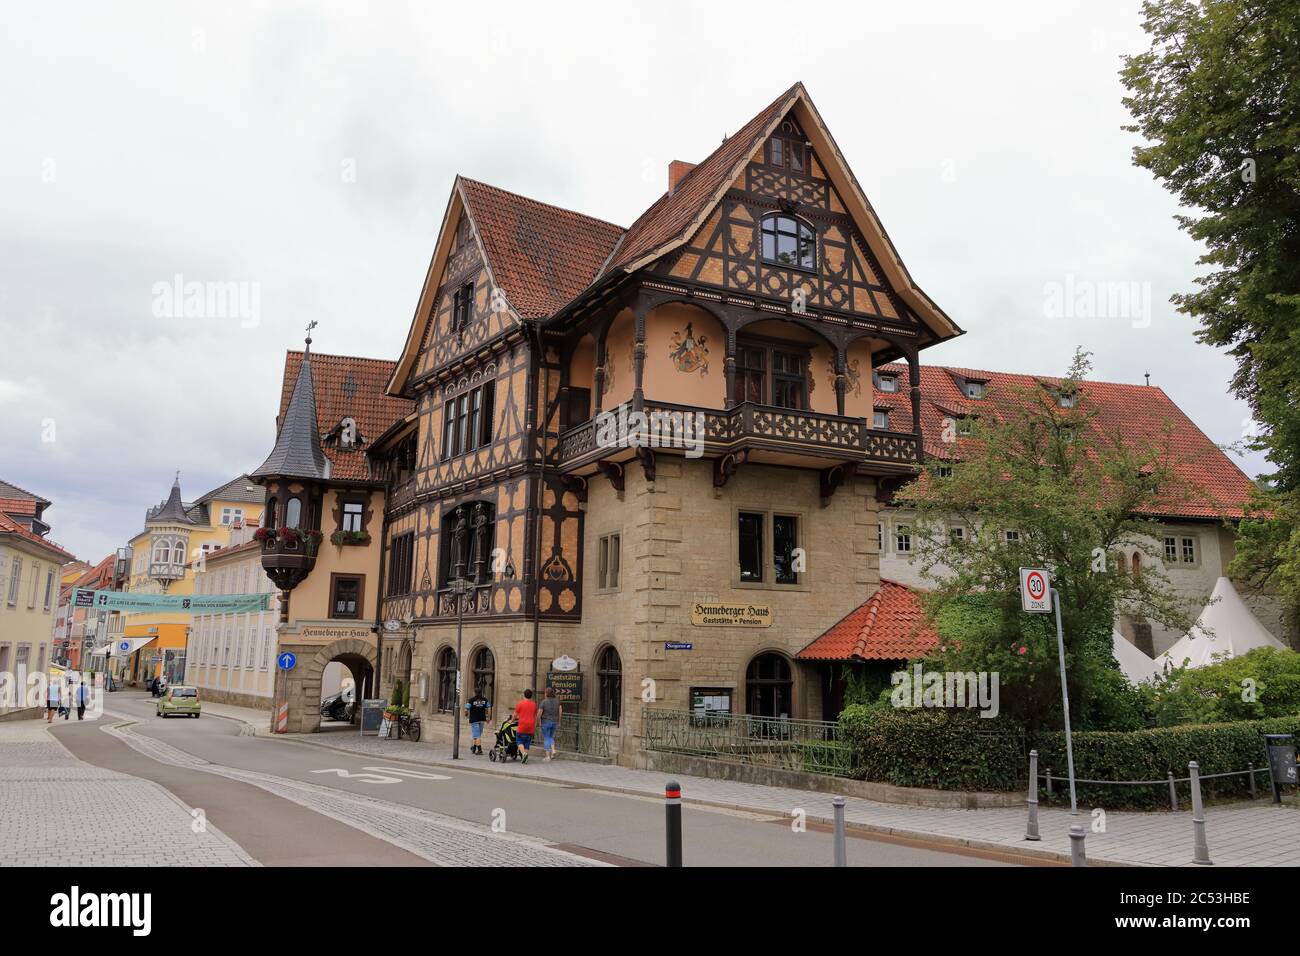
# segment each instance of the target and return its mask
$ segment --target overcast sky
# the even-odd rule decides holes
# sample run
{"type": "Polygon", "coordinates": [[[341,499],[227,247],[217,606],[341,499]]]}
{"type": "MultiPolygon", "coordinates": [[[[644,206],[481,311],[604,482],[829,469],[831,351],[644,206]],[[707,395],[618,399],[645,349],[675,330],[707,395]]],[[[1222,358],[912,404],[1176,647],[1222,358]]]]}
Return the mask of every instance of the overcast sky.
{"type": "MultiPolygon", "coordinates": [[[[593,4],[67,3],[44,0],[8,10],[0,42],[0,477],[52,500],[50,537],[93,563],[142,528],[144,509],[164,498],[177,468],[188,500],[259,464],[271,447],[285,350],[301,347],[305,323],[316,319],[315,349],[393,359],[403,344],[455,173],[628,226],[664,189],[669,160],[697,161],[797,79],[804,82],[916,280],[968,333],[922,354],[929,363],[1047,374],[1063,373],[1077,344],[1095,353],[1095,379],[1161,385],[1216,443],[1237,442],[1250,413],[1225,393],[1232,360],[1194,341],[1194,324],[1167,303],[1196,276],[1198,248],[1175,227],[1176,203],[1146,172],[1133,167],[1118,72],[1121,55],[1144,48],[1138,1],[1024,2],[593,4]],[[167,317],[154,287],[180,276],[187,282],[239,281],[254,300],[226,317],[167,317]],[[1111,283],[1137,293],[1122,313],[1053,306],[1111,283]]],[[[1253,476],[1264,464],[1252,456],[1242,466],[1253,476]]]]}

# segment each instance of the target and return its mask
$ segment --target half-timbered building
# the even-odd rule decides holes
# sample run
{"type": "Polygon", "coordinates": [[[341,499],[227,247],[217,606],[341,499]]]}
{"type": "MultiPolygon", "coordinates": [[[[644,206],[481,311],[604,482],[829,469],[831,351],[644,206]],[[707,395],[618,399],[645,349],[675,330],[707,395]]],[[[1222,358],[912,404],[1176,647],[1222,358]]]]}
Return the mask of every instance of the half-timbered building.
{"type": "Polygon", "coordinates": [[[376,630],[385,634],[395,665],[384,676],[411,679],[414,706],[432,716],[453,711],[468,691],[481,687],[495,703],[512,704],[524,688],[545,685],[553,658],[571,657],[583,678],[571,709],[617,721],[624,755],[632,755],[643,705],[791,717],[822,717],[822,677],[794,655],[879,587],[876,483],[915,470],[920,455],[919,352],[961,331],[913,280],[804,88],[797,83],[699,163],[672,163],[665,193],[627,229],[461,177],[456,180],[405,345],[386,389],[414,409],[367,447],[379,474],[399,474],[388,462],[408,457],[411,467],[386,492],[376,630]],[[903,362],[911,414],[876,428],[873,371],[888,362],[903,362]]]}

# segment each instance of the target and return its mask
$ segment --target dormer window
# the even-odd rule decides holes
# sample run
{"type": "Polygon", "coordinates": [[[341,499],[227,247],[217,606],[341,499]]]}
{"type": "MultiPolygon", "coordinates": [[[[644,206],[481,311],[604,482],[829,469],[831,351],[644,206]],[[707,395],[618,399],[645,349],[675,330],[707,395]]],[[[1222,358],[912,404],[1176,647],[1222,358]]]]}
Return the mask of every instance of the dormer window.
{"type": "Polygon", "coordinates": [[[898,393],[898,379],[896,375],[881,374],[877,378],[876,388],[883,393],[898,393]]]}
{"type": "Polygon", "coordinates": [[[964,437],[970,437],[973,433],[973,420],[966,417],[962,417],[957,420],[957,435],[964,437]]]}
{"type": "Polygon", "coordinates": [[[886,430],[889,428],[889,415],[888,411],[876,410],[873,416],[873,426],[875,429],[886,430]]]}
{"type": "Polygon", "coordinates": [[[966,398],[974,400],[984,399],[986,382],[973,380],[967,380],[965,384],[966,398]]]}
{"type": "Polygon", "coordinates": [[[816,235],[812,228],[794,217],[786,214],[771,214],[762,219],[762,256],[765,261],[782,265],[811,270],[816,268],[816,235]]]}
{"type": "Polygon", "coordinates": [[[777,132],[767,142],[767,161],[769,165],[786,168],[796,172],[805,172],[808,166],[806,142],[802,134],[792,122],[786,120],[777,132]]]}
{"type": "Polygon", "coordinates": [[[1076,395],[1072,392],[1061,392],[1058,396],[1058,403],[1060,407],[1068,409],[1075,407],[1076,401],[1076,395]]]}
{"type": "Polygon", "coordinates": [[[472,303],[474,291],[474,283],[467,283],[454,293],[453,298],[452,331],[459,333],[464,330],[469,323],[472,313],[472,303]]]}

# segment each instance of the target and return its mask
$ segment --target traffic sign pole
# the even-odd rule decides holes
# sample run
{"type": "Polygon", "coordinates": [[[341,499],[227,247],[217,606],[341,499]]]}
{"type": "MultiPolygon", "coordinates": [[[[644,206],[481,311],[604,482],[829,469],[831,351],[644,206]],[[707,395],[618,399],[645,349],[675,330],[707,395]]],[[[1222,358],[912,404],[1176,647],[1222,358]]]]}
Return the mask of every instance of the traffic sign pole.
{"type": "Polygon", "coordinates": [[[1054,588],[1050,588],[1050,594],[1055,610],[1055,614],[1063,708],[1071,807],[1071,815],[1078,815],[1072,745],[1071,722],[1066,673],[1066,662],[1061,617],[1059,592],[1054,588]]]}

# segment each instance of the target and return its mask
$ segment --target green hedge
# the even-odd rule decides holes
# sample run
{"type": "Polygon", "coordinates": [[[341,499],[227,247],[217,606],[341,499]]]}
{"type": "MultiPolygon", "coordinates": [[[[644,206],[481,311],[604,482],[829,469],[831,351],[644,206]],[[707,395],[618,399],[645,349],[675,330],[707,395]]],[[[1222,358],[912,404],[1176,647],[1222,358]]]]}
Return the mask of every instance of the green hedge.
{"type": "Polygon", "coordinates": [[[845,709],[839,717],[840,737],[852,747],[855,778],[907,787],[920,787],[945,790],[986,791],[1014,790],[1027,782],[1027,750],[1019,728],[1004,718],[984,719],[969,712],[946,709],[896,709],[888,707],[855,705],[845,709]]]}
{"type": "MultiPolygon", "coordinates": [[[[1175,777],[1187,777],[1189,761],[1196,760],[1202,775],[1244,770],[1251,764],[1260,769],[1267,764],[1262,733],[1293,733],[1300,739],[1300,716],[1266,720],[1156,728],[1123,732],[1085,731],[1072,735],[1076,778],[1104,780],[1159,780],[1172,771],[1175,777]]],[[[1127,786],[1078,785],[1079,803],[1106,808],[1169,809],[1170,803],[1167,784],[1140,787],[1127,786]]],[[[1064,732],[1034,734],[1032,744],[1038,749],[1040,774],[1050,769],[1054,777],[1067,775],[1064,732]]],[[[1202,781],[1202,793],[1208,798],[1238,798],[1250,794],[1247,775],[1202,781]]],[[[1068,784],[1053,782],[1052,803],[1068,803],[1068,784]]],[[[1177,790],[1182,806],[1190,803],[1188,784],[1180,783],[1177,790]]],[[[1267,790],[1267,775],[1259,774],[1256,782],[1261,791],[1267,790]]]]}

